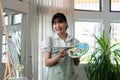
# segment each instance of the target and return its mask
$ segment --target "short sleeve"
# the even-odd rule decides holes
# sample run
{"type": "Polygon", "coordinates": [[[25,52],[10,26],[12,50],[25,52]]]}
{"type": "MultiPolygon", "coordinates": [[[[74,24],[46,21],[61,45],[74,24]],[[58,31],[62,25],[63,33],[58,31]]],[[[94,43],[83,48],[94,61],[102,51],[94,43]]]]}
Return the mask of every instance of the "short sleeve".
{"type": "Polygon", "coordinates": [[[41,47],[41,52],[43,53],[47,51],[47,52],[51,52],[52,46],[52,42],[50,37],[48,37],[44,40],[43,40],[40,47],[41,47]]]}

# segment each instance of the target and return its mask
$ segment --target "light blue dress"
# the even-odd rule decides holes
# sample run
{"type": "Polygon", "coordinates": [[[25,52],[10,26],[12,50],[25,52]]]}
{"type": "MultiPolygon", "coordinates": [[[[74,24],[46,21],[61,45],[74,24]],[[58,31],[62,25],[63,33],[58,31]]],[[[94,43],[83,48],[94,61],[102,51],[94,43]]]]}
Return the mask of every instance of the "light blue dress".
{"type": "MultiPolygon", "coordinates": [[[[59,60],[56,64],[52,66],[48,66],[47,79],[48,80],[77,80],[75,68],[74,63],[72,58],[67,55],[65,56],[59,60]]],[[[44,42],[42,50],[44,53],[44,51],[53,52],[57,51],[61,48],[63,48],[70,47],[79,42],[78,40],[69,35],[68,35],[65,43],[62,39],[61,40],[57,34],[54,34],[54,36],[47,38],[44,42]]],[[[52,57],[54,57],[57,53],[55,54],[51,54],[52,57]]]]}

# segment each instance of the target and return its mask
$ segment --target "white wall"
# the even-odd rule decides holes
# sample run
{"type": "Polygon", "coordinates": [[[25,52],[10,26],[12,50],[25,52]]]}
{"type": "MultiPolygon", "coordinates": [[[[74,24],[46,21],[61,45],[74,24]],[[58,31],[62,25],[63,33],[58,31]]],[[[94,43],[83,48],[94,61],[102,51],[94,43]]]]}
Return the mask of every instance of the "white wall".
{"type": "Polygon", "coordinates": [[[29,11],[29,3],[27,1],[23,2],[18,0],[2,0],[2,3],[3,7],[9,9],[14,10],[19,12],[28,13],[29,11]]]}

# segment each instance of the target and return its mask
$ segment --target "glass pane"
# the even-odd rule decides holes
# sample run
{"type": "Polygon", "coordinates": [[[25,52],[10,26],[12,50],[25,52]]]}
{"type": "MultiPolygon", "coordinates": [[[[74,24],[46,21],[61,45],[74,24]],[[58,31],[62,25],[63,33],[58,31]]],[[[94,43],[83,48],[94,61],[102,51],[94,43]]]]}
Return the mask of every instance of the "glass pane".
{"type": "Polygon", "coordinates": [[[5,18],[5,25],[8,25],[8,16],[3,17],[5,18]]]}
{"type": "Polygon", "coordinates": [[[15,43],[17,52],[19,54],[21,54],[21,31],[16,31],[12,34],[11,41],[13,41],[15,43]]]}
{"type": "Polygon", "coordinates": [[[22,22],[22,14],[14,14],[13,17],[13,24],[18,24],[22,22]]]}
{"type": "Polygon", "coordinates": [[[111,0],[111,11],[120,11],[120,0],[111,0]]]}
{"type": "Polygon", "coordinates": [[[7,48],[6,45],[2,45],[2,53],[5,53],[7,48]]]}
{"type": "Polygon", "coordinates": [[[86,63],[90,57],[91,54],[89,53],[93,52],[94,48],[93,48],[95,45],[95,39],[90,35],[95,34],[97,35],[95,36],[100,36],[100,35],[102,31],[101,23],[99,22],[82,22],[78,21],[78,23],[76,20],[75,25],[75,38],[76,38],[81,42],[85,42],[89,44],[89,49],[88,53],[82,56],[81,59],[81,63],[86,63]]]}
{"type": "Polygon", "coordinates": [[[4,36],[3,34],[2,39],[2,44],[6,44],[5,34],[4,36]]]}
{"type": "MultiPolygon", "coordinates": [[[[22,57],[21,48],[21,24],[17,25],[15,25],[15,26],[11,24],[11,21],[15,23],[13,24],[16,24],[21,23],[22,17],[22,13],[20,12],[9,9],[6,9],[5,7],[4,12],[5,10],[4,14],[6,23],[8,23],[8,25],[6,29],[7,29],[7,33],[3,32],[2,41],[2,53],[6,52],[7,50],[9,53],[11,54],[9,54],[12,60],[13,61],[14,59],[14,62],[11,63],[15,64],[15,59],[16,60],[18,60],[18,57],[20,62],[21,60],[21,55],[22,57]],[[10,42],[9,40],[9,44],[8,42],[5,38],[5,34],[7,34],[7,37],[8,35],[10,42]],[[18,56],[14,58],[13,56],[18,56]]],[[[4,61],[6,57],[5,58],[5,54],[3,54],[2,57],[2,61],[4,62],[6,61],[4,61]]]]}
{"type": "MultiPolygon", "coordinates": [[[[120,23],[111,23],[112,28],[111,31],[111,47],[113,44],[120,43],[120,23]]],[[[116,57],[116,54],[112,54],[111,57],[111,61],[114,63],[116,63],[114,58],[118,59],[119,60],[120,60],[120,59],[117,55],[116,57]]],[[[112,52],[114,49],[119,49],[120,48],[120,44],[112,48],[112,52]]],[[[120,63],[120,62],[119,62],[119,63],[120,63]]]]}
{"type": "Polygon", "coordinates": [[[74,9],[85,10],[99,11],[100,11],[100,0],[74,0],[74,9]]]}
{"type": "Polygon", "coordinates": [[[111,44],[120,43],[120,23],[111,23],[112,28],[111,31],[112,29],[111,34],[111,44]]]}

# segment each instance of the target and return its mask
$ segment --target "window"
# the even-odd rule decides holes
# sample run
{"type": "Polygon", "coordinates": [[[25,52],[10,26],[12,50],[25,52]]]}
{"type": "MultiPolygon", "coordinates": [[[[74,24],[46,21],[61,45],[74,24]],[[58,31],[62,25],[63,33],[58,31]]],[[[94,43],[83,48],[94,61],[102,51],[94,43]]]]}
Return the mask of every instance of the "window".
{"type": "Polygon", "coordinates": [[[5,22],[5,25],[8,25],[8,16],[4,11],[3,14],[5,22]]]}
{"type": "Polygon", "coordinates": [[[112,25],[111,30],[111,44],[120,43],[120,23],[111,23],[111,27],[112,25]]]}
{"type": "Polygon", "coordinates": [[[101,7],[100,9],[101,5],[100,7],[101,2],[100,4],[101,0],[74,0],[74,9],[81,10],[86,10],[97,11],[101,11],[101,7]]]}
{"type": "MultiPolygon", "coordinates": [[[[7,43],[4,32],[2,35],[2,63],[6,63],[7,61],[6,55],[7,47],[7,43]]],[[[5,12],[3,13],[4,17],[5,25],[8,25],[8,17],[5,12]]]]}
{"type": "Polygon", "coordinates": [[[120,7],[119,9],[120,5],[120,0],[110,0],[110,11],[120,11],[120,7]]]}
{"type": "Polygon", "coordinates": [[[99,22],[87,22],[79,21],[75,21],[75,38],[76,38],[81,42],[85,42],[89,44],[89,52],[88,50],[87,54],[86,54],[81,57],[81,63],[86,63],[90,57],[89,57],[91,52],[95,49],[91,48],[95,45],[95,39],[91,36],[89,35],[96,34],[97,36],[101,36],[100,35],[102,31],[101,23],[99,22]]]}
{"type": "Polygon", "coordinates": [[[8,16],[6,14],[4,17],[5,21],[5,25],[8,25],[8,16]]]}
{"type": "MultiPolygon", "coordinates": [[[[10,37],[9,37],[13,43],[15,43],[16,48],[17,52],[20,56],[18,57],[21,57],[21,32],[20,31],[16,31],[13,33],[11,33],[10,37]]],[[[2,63],[6,63],[7,60],[6,55],[6,51],[8,51],[8,45],[6,39],[5,34],[3,34],[2,43],[2,63]]]]}
{"type": "MultiPolygon", "coordinates": [[[[111,39],[111,45],[118,43],[120,43],[120,35],[119,37],[120,33],[120,23],[111,23],[111,27],[112,25],[111,30],[111,37],[110,35],[111,39]]],[[[115,57],[112,57],[116,55],[112,54],[111,57],[112,62],[115,63],[113,62],[115,57]]],[[[118,48],[117,49],[120,47],[120,44],[116,46],[112,49],[118,48]]],[[[117,56],[116,58],[120,60],[119,56],[118,58],[117,56]]],[[[120,65],[120,62],[119,63],[120,65]]]]}
{"type": "Polygon", "coordinates": [[[7,59],[6,60],[6,55],[7,47],[7,43],[5,38],[5,34],[3,34],[2,43],[2,63],[6,63],[7,59]]]}
{"type": "Polygon", "coordinates": [[[20,13],[16,14],[13,14],[12,17],[12,24],[18,24],[22,22],[22,14],[20,13]]]}

